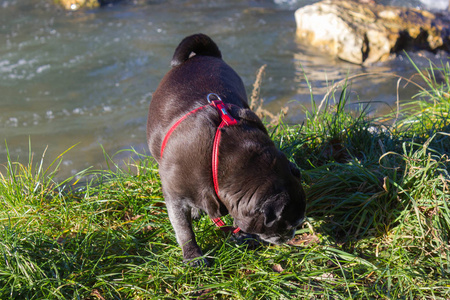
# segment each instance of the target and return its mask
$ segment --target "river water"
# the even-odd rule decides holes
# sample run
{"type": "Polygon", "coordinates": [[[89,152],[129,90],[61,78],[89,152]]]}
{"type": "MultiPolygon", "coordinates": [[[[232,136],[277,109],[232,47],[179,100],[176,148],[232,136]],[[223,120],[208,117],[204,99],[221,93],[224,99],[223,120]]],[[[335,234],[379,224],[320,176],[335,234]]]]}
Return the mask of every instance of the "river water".
{"type": "MultiPolygon", "coordinates": [[[[250,95],[257,70],[263,65],[267,65],[261,92],[266,108],[276,114],[284,105],[289,107],[287,121],[291,123],[302,122],[305,110],[310,107],[311,98],[305,75],[311,83],[315,100],[319,101],[333,83],[346,77],[367,72],[395,73],[407,77],[413,76],[415,70],[403,54],[386,62],[367,67],[357,66],[322,55],[305,45],[295,37],[294,9],[317,1],[289,1],[277,0],[229,1],[181,0],[129,2],[87,11],[66,12],[53,5],[51,0],[0,0],[0,166],[6,162],[6,141],[12,160],[27,161],[29,144],[37,162],[47,146],[46,160],[50,162],[74,144],[78,145],[65,155],[60,175],[64,177],[90,166],[100,168],[105,165],[101,146],[111,155],[120,150],[133,147],[143,154],[146,150],[145,133],[147,110],[153,92],[168,69],[173,50],[184,36],[199,32],[208,33],[216,42],[222,51],[224,59],[241,75],[250,95]]],[[[356,77],[351,83],[353,101],[372,102],[371,113],[375,115],[387,112],[395,106],[397,81],[389,76],[356,77]]],[[[446,54],[421,52],[410,54],[419,66],[427,66],[427,57],[435,62],[447,59],[446,54]]],[[[409,6],[424,6],[420,1],[393,0],[382,3],[409,6]]],[[[412,86],[400,89],[400,100],[407,100],[417,92],[412,86]]],[[[428,1],[432,5],[445,5],[447,0],[428,1]]],[[[124,152],[120,158],[130,155],[124,152]]]]}

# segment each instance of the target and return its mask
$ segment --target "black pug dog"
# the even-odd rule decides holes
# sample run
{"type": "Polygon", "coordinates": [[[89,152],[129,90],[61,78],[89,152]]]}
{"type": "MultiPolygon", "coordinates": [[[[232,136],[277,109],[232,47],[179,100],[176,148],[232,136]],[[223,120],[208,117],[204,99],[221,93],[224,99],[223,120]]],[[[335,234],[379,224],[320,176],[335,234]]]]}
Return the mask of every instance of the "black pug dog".
{"type": "Polygon", "coordinates": [[[191,222],[192,218],[191,211],[195,209],[205,211],[213,220],[229,213],[234,219],[235,224],[244,232],[258,235],[262,240],[276,244],[284,243],[293,237],[296,229],[303,221],[305,216],[306,198],[300,182],[300,171],[294,164],[289,162],[285,155],[275,147],[261,121],[249,108],[243,82],[236,72],[222,60],[221,53],[216,44],[205,34],[195,34],[182,40],[176,49],[171,62],[172,68],[165,76],[154,93],[150,104],[147,126],[147,140],[150,151],[159,164],[159,168],[163,192],[170,220],[175,230],[177,241],[182,248],[184,260],[190,261],[203,255],[196,241],[191,222]]]}

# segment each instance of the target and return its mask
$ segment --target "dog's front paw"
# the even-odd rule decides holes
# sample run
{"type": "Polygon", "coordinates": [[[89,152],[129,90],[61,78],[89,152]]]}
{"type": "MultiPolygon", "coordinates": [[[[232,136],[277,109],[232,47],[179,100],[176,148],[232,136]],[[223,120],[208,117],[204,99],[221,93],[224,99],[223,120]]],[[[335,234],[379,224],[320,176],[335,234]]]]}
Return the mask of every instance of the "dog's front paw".
{"type": "Polygon", "coordinates": [[[210,264],[206,258],[202,257],[195,257],[197,258],[186,259],[186,258],[182,261],[187,264],[191,267],[196,268],[201,268],[210,267],[210,264]]]}
{"type": "Polygon", "coordinates": [[[192,267],[200,267],[209,266],[209,262],[203,256],[203,254],[199,246],[195,243],[191,243],[193,242],[187,244],[182,247],[183,255],[183,261],[187,264],[188,264],[192,267]]]}

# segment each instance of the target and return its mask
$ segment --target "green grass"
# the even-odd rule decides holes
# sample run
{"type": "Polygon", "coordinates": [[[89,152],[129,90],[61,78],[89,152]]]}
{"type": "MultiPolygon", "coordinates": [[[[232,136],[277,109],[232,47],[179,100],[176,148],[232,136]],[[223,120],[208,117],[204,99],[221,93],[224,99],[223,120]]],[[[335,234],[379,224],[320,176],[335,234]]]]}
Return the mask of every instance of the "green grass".
{"type": "Polygon", "coordinates": [[[392,115],[377,119],[370,118],[365,107],[349,111],[347,87],[332,93],[318,106],[314,104],[302,125],[286,125],[282,121],[270,131],[276,143],[302,170],[304,185],[308,198],[308,221],[298,230],[295,245],[272,246],[264,245],[256,249],[237,244],[215,228],[206,216],[195,222],[198,241],[211,263],[209,268],[193,268],[184,263],[165,209],[157,167],[151,158],[130,150],[129,156],[134,158],[119,166],[112,157],[105,156],[109,167],[106,171],[85,171],[65,180],[54,179],[64,156],[57,157],[46,169],[43,156],[36,162],[32,155],[26,165],[9,160],[0,168],[0,299],[312,299],[391,299],[450,299],[450,190],[450,145],[448,112],[450,107],[449,68],[448,63],[441,68],[432,66],[422,74],[424,85],[421,93],[407,106],[392,115]],[[437,74],[445,80],[438,85],[437,74]]]}

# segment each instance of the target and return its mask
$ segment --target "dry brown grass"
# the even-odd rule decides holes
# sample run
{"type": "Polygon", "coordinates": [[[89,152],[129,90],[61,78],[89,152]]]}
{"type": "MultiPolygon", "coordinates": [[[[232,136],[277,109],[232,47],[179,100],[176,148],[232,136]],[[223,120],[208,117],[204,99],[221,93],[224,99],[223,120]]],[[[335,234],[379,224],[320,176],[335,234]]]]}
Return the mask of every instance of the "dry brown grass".
{"type": "Polygon", "coordinates": [[[253,88],[250,100],[250,107],[256,114],[260,118],[264,120],[271,125],[277,125],[282,117],[286,115],[288,111],[288,107],[282,107],[278,114],[274,114],[269,111],[263,107],[264,103],[264,99],[260,95],[261,88],[263,76],[264,76],[267,65],[265,64],[260,67],[257,72],[255,81],[253,85],[253,88]]]}

